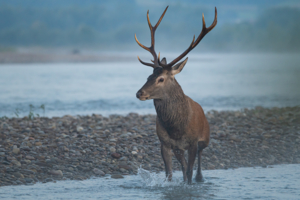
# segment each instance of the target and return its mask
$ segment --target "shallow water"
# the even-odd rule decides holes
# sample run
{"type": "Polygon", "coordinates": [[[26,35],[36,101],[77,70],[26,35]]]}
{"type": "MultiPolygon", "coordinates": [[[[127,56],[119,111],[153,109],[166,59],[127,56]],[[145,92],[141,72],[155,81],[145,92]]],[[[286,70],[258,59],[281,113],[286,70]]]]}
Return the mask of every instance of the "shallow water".
{"type": "MultiPolygon", "coordinates": [[[[152,101],[141,102],[134,96],[152,72],[152,68],[141,65],[138,61],[123,63],[119,62],[99,63],[65,63],[59,64],[55,63],[43,64],[0,64],[0,116],[13,117],[18,109],[19,116],[29,115],[29,104],[35,106],[34,113],[45,115],[40,107],[43,103],[46,108],[45,116],[60,116],[68,114],[77,115],[97,113],[106,115],[111,114],[127,114],[132,111],[143,114],[155,113],[152,101]]],[[[220,110],[237,110],[243,108],[252,108],[256,106],[272,107],[295,106],[300,104],[300,56],[296,54],[257,54],[253,55],[233,54],[191,54],[187,64],[181,73],[175,76],[185,93],[193,99],[201,104],[206,111],[213,109],[220,110]]],[[[149,59],[149,55],[142,57],[145,61],[149,59]]],[[[167,57],[174,58],[174,54],[167,57]]]]}
{"type": "Polygon", "coordinates": [[[0,199],[112,199],[121,200],[128,199],[132,200],[139,199],[178,199],[182,200],[187,199],[253,199],[286,199],[293,200],[300,199],[300,164],[292,164],[288,165],[278,165],[266,168],[244,168],[224,170],[204,170],[203,174],[205,178],[204,182],[198,183],[195,182],[191,185],[182,184],[182,172],[176,171],[172,182],[166,182],[163,173],[158,174],[152,173],[139,168],[139,174],[134,176],[127,176],[123,179],[99,178],[91,179],[83,181],[59,181],[56,183],[38,183],[34,185],[26,186],[10,186],[0,187],[0,199]]]}

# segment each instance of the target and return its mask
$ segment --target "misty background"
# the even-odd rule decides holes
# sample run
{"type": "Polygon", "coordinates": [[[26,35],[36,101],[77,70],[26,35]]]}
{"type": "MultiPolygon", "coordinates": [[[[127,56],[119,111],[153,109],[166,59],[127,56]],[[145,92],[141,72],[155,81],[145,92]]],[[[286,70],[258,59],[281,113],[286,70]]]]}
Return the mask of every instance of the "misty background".
{"type": "Polygon", "coordinates": [[[214,15],[214,6],[218,8],[218,23],[215,29],[205,37],[201,44],[193,52],[201,51],[218,52],[255,52],[259,51],[270,52],[300,52],[300,2],[296,0],[253,0],[249,1],[233,0],[228,1],[214,0],[193,0],[183,1],[155,0],[151,1],[135,0],[52,0],[0,0],[0,50],[14,52],[20,47],[25,48],[39,47],[50,48],[90,49],[100,51],[122,51],[126,50],[137,51],[141,50],[134,40],[135,32],[140,42],[148,46],[150,42],[150,33],[146,18],[147,9],[150,13],[150,19],[153,25],[155,24],[167,5],[170,7],[156,32],[156,51],[184,51],[192,40],[193,36],[200,33],[202,26],[201,16],[204,12],[207,26],[212,23],[214,15]]]}
{"type": "Polygon", "coordinates": [[[152,24],[154,26],[168,4],[168,10],[156,32],[156,52],[170,61],[184,51],[190,44],[194,36],[198,36],[202,29],[202,13],[204,13],[207,27],[213,22],[216,6],[218,11],[218,24],[189,55],[188,65],[176,78],[186,94],[196,101],[207,111],[214,109],[219,110],[237,110],[245,108],[253,108],[257,106],[270,107],[298,106],[300,101],[300,0],[190,0],[184,1],[172,0],[113,0],[0,0],[0,116],[25,116],[33,112],[48,116],[56,116],[98,113],[105,114],[127,114],[133,111],[142,114],[155,113],[152,101],[141,102],[136,97],[136,93],[152,72],[151,68],[141,65],[136,56],[139,55],[143,61],[150,62],[151,54],[143,49],[135,42],[134,33],[142,44],[150,46],[151,38],[146,16],[148,9],[152,24]],[[45,107],[46,112],[42,112],[41,106],[45,107]]]}

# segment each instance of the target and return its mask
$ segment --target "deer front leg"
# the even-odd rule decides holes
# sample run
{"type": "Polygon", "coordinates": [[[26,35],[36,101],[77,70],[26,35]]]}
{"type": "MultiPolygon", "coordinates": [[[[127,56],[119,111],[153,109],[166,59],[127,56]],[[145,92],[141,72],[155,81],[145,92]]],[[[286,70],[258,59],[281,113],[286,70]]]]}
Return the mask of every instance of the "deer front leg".
{"type": "Polygon", "coordinates": [[[192,182],[193,169],[194,163],[196,157],[197,151],[197,146],[195,145],[196,146],[191,146],[188,150],[188,161],[187,174],[188,184],[191,184],[192,182]]]}
{"type": "Polygon", "coordinates": [[[172,179],[172,156],[171,149],[166,146],[162,143],[161,146],[161,152],[162,156],[165,166],[166,176],[170,182],[172,179]]]}
{"type": "Polygon", "coordinates": [[[199,182],[203,181],[203,177],[201,171],[201,157],[203,149],[207,146],[205,142],[203,141],[199,141],[198,144],[198,165],[196,178],[195,178],[197,182],[199,182]]]}
{"type": "Polygon", "coordinates": [[[173,151],[178,161],[180,162],[182,169],[184,182],[186,182],[187,178],[186,171],[187,173],[187,164],[186,160],[184,156],[184,150],[176,149],[173,151]]]}

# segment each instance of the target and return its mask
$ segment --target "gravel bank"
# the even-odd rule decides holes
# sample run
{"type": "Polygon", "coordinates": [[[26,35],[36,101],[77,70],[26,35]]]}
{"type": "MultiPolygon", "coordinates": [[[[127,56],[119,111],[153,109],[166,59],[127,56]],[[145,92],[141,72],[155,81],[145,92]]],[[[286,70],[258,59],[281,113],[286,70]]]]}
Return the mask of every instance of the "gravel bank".
{"type": "MultiPolygon", "coordinates": [[[[70,116],[47,118],[43,117],[32,120],[26,118],[18,118],[0,119],[0,186],[24,184],[33,184],[37,182],[46,182],[69,179],[76,180],[83,180],[95,176],[105,176],[112,175],[112,178],[121,178],[125,175],[136,174],[139,166],[151,171],[159,172],[165,170],[160,153],[160,144],[155,131],[155,115],[140,115],[131,113],[126,116],[114,115],[104,117],[100,115],[84,116],[70,116]]],[[[269,109],[258,107],[254,109],[239,111],[211,111],[206,113],[211,129],[211,141],[209,147],[204,150],[202,165],[204,170],[235,168],[239,167],[262,166],[277,164],[300,163],[300,107],[273,108],[269,109]]],[[[180,166],[174,156],[173,161],[173,170],[180,170],[180,166]]]]}

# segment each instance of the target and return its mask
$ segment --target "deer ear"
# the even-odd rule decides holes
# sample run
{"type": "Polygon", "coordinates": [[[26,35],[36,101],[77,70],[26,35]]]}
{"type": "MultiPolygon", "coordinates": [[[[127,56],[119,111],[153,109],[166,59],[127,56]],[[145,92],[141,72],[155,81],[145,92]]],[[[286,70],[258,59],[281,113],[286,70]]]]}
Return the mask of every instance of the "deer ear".
{"type": "Polygon", "coordinates": [[[188,59],[188,56],[185,60],[179,63],[172,67],[172,74],[175,75],[181,72],[186,63],[188,59]]]}
{"type": "Polygon", "coordinates": [[[161,60],[162,65],[163,64],[166,65],[167,63],[167,61],[165,57],[161,60]]]}

